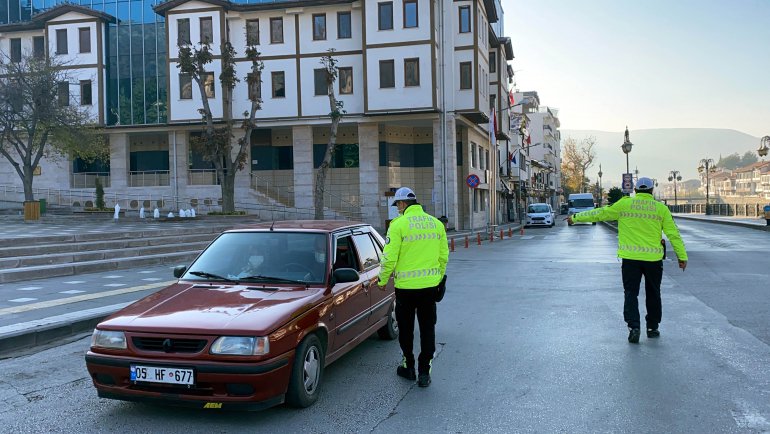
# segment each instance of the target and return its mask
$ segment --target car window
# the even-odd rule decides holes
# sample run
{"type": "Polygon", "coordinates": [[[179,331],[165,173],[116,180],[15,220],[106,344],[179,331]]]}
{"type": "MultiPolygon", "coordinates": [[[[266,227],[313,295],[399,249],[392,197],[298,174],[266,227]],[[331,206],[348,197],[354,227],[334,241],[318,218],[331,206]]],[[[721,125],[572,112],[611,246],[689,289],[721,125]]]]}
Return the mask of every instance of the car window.
{"type": "Polygon", "coordinates": [[[367,270],[378,265],[380,262],[376,249],[369,234],[364,233],[356,235],[353,238],[359,257],[360,263],[363,264],[363,269],[367,270]]]}
{"type": "Polygon", "coordinates": [[[527,212],[532,213],[546,213],[550,212],[549,206],[545,205],[530,205],[527,212]]]}
{"type": "Polygon", "coordinates": [[[356,252],[353,246],[352,237],[348,235],[337,237],[335,244],[335,251],[333,269],[347,268],[351,268],[357,271],[361,271],[359,266],[356,252]]]}
{"type": "Polygon", "coordinates": [[[207,273],[229,279],[238,280],[258,275],[281,279],[289,279],[312,283],[321,283],[325,281],[328,264],[328,245],[326,235],[314,233],[276,232],[236,232],[226,233],[217,238],[190,267],[184,278],[192,280],[208,279],[207,277],[197,276],[193,273],[207,273]]]}

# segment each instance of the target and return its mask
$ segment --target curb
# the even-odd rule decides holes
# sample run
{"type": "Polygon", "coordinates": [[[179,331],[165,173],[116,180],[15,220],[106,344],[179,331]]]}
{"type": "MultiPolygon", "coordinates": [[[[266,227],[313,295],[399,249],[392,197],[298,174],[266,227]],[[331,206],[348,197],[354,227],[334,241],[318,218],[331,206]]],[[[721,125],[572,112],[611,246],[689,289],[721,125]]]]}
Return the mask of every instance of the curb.
{"type": "Polygon", "coordinates": [[[735,221],[731,221],[694,217],[683,215],[675,215],[674,218],[679,218],[692,221],[699,221],[709,223],[713,223],[726,225],[737,226],[758,230],[763,231],[770,231],[770,226],[762,226],[762,225],[745,222],[735,221]]]}

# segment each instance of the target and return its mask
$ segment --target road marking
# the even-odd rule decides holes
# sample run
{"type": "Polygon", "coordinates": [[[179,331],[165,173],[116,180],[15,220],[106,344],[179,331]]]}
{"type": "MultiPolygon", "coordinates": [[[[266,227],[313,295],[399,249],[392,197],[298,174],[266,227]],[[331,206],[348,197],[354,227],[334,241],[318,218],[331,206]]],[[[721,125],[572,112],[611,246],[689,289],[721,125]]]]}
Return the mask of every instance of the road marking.
{"type": "Polygon", "coordinates": [[[70,290],[66,291],[62,291],[58,293],[64,294],[68,294],[72,295],[73,294],[83,293],[86,291],[78,290],[70,290]]]}
{"type": "Polygon", "coordinates": [[[31,286],[29,287],[17,288],[18,291],[31,291],[39,289],[42,289],[42,287],[38,286],[31,286]]]}
{"type": "Polygon", "coordinates": [[[122,278],[125,276],[117,275],[109,275],[107,276],[103,276],[104,279],[113,279],[122,278]]]}
{"type": "Polygon", "coordinates": [[[106,284],[102,286],[109,287],[117,287],[126,286],[126,284],[117,283],[114,283],[110,284],[106,284]]]}
{"type": "Polygon", "coordinates": [[[83,319],[84,318],[91,318],[110,314],[119,310],[127,306],[134,301],[122,303],[63,314],[37,320],[14,324],[0,327],[0,337],[17,334],[21,332],[26,332],[34,328],[60,323],[66,323],[83,319]]]}
{"type": "Polygon", "coordinates": [[[79,280],[76,280],[72,281],[67,281],[62,283],[69,284],[78,284],[85,283],[85,281],[79,280]]]}
{"type": "Polygon", "coordinates": [[[154,273],[158,270],[145,270],[143,271],[139,271],[139,273],[144,274],[154,273]]]}
{"type": "Polygon", "coordinates": [[[17,299],[8,300],[10,301],[8,302],[21,303],[38,300],[36,299],[38,298],[19,298],[17,299]]]}
{"type": "MultiPolygon", "coordinates": [[[[167,286],[176,281],[167,281],[165,282],[154,283],[133,287],[125,288],[92,294],[88,294],[60,299],[41,302],[15,307],[0,309],[0,316],[9,314],[25,312],[40,309],[47,308],[84,301],[147,290],[167,286]]],[[[37,299],[28,299],[25,301],[33,301],[37,299]]]]}
{"type": "Polygon", "coordinates": [[[140,280],[147,281],[154,281],[163,280],[160,278],[144,278],[140,280]]]}

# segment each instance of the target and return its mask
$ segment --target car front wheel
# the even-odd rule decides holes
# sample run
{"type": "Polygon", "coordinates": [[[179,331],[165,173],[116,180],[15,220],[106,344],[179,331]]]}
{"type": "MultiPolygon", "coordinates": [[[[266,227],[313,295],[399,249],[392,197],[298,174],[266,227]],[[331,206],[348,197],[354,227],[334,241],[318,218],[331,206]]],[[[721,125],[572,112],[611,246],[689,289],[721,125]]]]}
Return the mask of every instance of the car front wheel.
{"type": "Polygon", "coordinates": [[[308,407],[317,401],[323,372],[324,362],[324,358],[323,349],[320,341],[315,334],[311,334],[304,339],[297,348],[286,397],[286,401],[290,406],[303,408],[308,407]]]}
{"type": "Polygon", "coordinates": [[[380,328],[377,332],[380,338],[386,340],[393,340],[397,338],[399,334],[398,323],[396,319],[395,312],[395,300],[394,300],[389,311],[387,323],[380,328]]]}

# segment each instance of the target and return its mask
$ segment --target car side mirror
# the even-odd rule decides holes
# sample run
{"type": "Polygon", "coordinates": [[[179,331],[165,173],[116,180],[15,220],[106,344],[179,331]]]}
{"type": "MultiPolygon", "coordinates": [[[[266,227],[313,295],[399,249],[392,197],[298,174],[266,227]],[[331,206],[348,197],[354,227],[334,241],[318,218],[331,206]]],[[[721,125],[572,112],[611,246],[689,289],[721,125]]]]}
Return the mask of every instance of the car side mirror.
{"type": "Polygon", "coordinates": [[[360,277],[359,273],[355,270],[351,268],[341,268],[334,271],[333,275],[334,279],[334,283],[343,283],[354,282],[359,281],[360,277]]]}
{"type": "Polygon", "coordinates": [[[188,268],[184,265],[178,265],[180,266],[176,266],[173,270],[173,274],[175,278],[181,278],[184,274],[188,268]]]}

